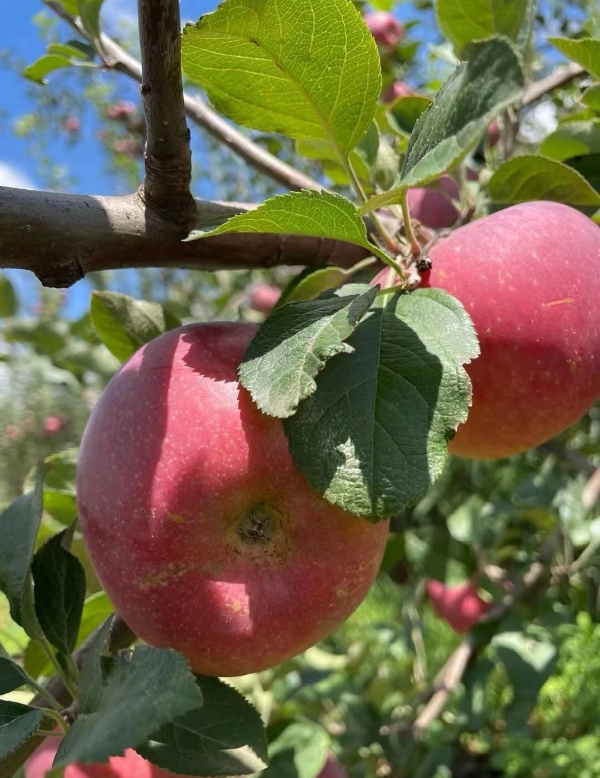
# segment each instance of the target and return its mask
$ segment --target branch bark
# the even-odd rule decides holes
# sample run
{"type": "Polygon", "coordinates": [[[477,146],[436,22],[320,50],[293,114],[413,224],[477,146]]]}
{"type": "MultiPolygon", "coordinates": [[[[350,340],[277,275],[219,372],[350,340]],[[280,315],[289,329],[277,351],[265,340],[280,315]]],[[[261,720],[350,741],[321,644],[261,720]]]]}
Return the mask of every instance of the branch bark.
{"type": "Polygon", "coordinates": [[[567,83],[577,77],[587,72],[584,68],[575,63],[569,63],[557,68],[546,77],[532,83],[526,88],[522,98],[521,104],[525,106],[535,102],[558,87],[567,83]]]}
{"type": "Polygon", "coordinates": [[[190,190],[192,168],[189,130],[186,123],[181,75],[181,56],[179,0],[138,0],[139,31],[142,56],[142,76],[141,93],[143,97],[146,120],[145,178],[143,188],[143,197],[149,208],[157,211],[180,225],[184,230],[195,216],[195,205],[190,190]]]}
{"type": "MultiPolygon", "coordinates": [[[[317,181],[305,175],[255,144],[213,110],[202,99],[184,92],[184,105],[186,114],[191,121],[207,131],[220,142],[258,171],[290,190],[310,189],[319,191],[324,187],[317,181]]],[[[97,52],[106,68],[116,70],[141,83],[142,79],[142,68],[140,62],[106,34],[101,34],[101,51],[97,52]]],[[[63,6],[53,0],[43,0],[44,4],[83,37],[90,41],[89,37],[77,19],[66,12],[63,6]]]]}
{"type": "MultiPolygon", "coordinates": [[[[107,197],[43,192],[0,187],[0,268],[18,268],[32,270],[45,286],[68,287],[91,272],[110,269],[152,267],[174,267],[212,270],[220,268],[235,269],[282,265],[313,266],[332,264],[348,267],[369,255],[367,250],[353,244],[327,239],[303,236],[268,234],[228,234],[187,242],[181,241],[181,227],[146,207],[139,196],[107,197]]],[[[201,228],[247,209],[252,206],[196,200],[197,216],[194,226],[201,228]]]]}

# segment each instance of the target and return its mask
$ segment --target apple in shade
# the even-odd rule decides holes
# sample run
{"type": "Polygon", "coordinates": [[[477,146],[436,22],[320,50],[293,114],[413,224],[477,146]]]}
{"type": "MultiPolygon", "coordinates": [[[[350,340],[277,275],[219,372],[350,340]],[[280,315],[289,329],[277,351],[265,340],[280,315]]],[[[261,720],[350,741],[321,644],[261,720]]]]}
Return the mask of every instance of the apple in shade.
{"type": "Polygon", "coordinates": [[[48,434],[56,434],[60,432],[66,425],[66,421],[64,418],[53,416],[48,416],[43,420],[42,425],[44,432],[48,434]]]}
{"type": "Polygon", "coordinates": [[[251,288],[249,292],[249,303],[250,307],[257,311],[264,313],[269,313],[277,302],[281,295],[281,290],[274,286],[266,284],[260,284],[251,288]]]}
{"type": "Polygon", "coordinates": [[[387,538],[387,521],[374,524],[351,515],[324,500],[308,484],[293,462],[281,420],[262,414],[237,379],[239,363],[258,328],[248,323],[218,323],[188,325],[166,333],[140,349],[112,379],[93,411],[81,443],[77,475],[79,518],[95,570],[117,610],[132,630],[151,645],[172,647],[187,657],[196,673],[225,676],[241,675],[271,667],[303,651],[334,630],[361,603],[377,573],[387,538]]]}
{"type": "Polygon", "coordinates": [[[460,197],[460,191],[455,181],[450,176],[442,176],[432,185],[425,187],[417,187],[408,190],[407,199],[411,218],[417,220],[425,226],[434,229],[441,229],[450,227],[458,218],[459,213],[453,201],[458,201],[460,197]]]}
{"type": "Polygon", "coordinates": [[[427,594],[436,613],[443,619],[458,633],[466,632],[475,624],[491,609],[492,603],[485,601],[479,596],[477,588],[473,582],[466,582],[456,586],[450,587],[437,580],[428,580],[426,587],[427,594]]]}
{"type": "Polygon", "coordinates": [[[340,763],[333,754],[329,754],[325,764],[317,778],[347,778],[347,775],[340,763]]]}
{"type": "MultiPolygon", "coordinates": [[[[466,367],[473,386],[473,403],[467,419],[448,446],[451,454],[476,459],[491,459],[509,456],[535,447],[574,424],[600,397],[600,229],[591,219],[571,207],[554,202],[536,201],[512,206],[453,231],[429,250],[432,269],[422,274],[421,287],[442,288],[460,300],[472,319],[480,341],[481,355],[466,367]]],[[[385,283],[387,268],[372,283],[385,283]]]]}
{"type": "MultiPolygon", "coordinates": [[[[127,749],[122,756],[112,756],[107,763],[74,763],[67,766],[64,772],[65,778],[174,778],[174,774],[158,767],[144,759],[132,749],[127,749]]],[[[24,768],[25,778],[43,778],[52,767],[52,763],[60,742],[60,737],[48,737],[38,748],[26,762],[24,768]]]]}
{"type": "Polygon", "coordinates": [[[388,12],[374,12],[365,15],[364,20],[377,44],[389,48],[393,48],[403,36],[405,31],[404,25],[392,14],[388,12]]]}

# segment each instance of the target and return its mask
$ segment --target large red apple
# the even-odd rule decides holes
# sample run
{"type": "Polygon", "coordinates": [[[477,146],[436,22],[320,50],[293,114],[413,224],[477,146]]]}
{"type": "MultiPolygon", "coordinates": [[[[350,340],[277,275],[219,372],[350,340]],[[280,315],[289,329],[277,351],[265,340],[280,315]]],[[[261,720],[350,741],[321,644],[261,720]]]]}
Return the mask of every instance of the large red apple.
{"type": "MultiPolygon", "coordinates": [[[[449,448],[457,456],[481,459],[503,458],[539,445],[576,422],[600,396],[600,228],[580,212],[562,204],[540,201],[515,205],[458,229],[436,244],[429,253],[434,267],[423,275],[422,286],[443,288],[461,301],[472,318],[480,340],[481,356],[466,367],[473,383],[473,403],[466,423],[460,426],[449,448]]],[[[377,278],[384,282],[387,269],[377,278]]]]}
{"type": "Polygon", "coordinates": [[[141,348],[113,378],[94,409],[82,441],[78,469],[78,499],[81,524],[97,573],[121,616],[140,637],[156,646],[169,646],[183,652],[197,673],[228,676],[245,674],[273,666],[303,650],[328,634],[358,606],[376,575],[386,540],[387,522],[373,524],[343,512],[315,493],[293,463],[281,421],[258,412],[248,392],[239,385],[236,370],[257,328],[247,323],[192,324],[169,332],[141,348]]]}
{"type": "Polygon", "coordinates": [[[436,613],[442,618],[457,632],[462,633],[467,631],[485,615],[492,608],[492,603],[483,600],[479,595],[476,587],[473,582],[467,582],[449,588],[442,582],[432,579],[427,582],[426,588],[428,596],[436,613]]]}
{"type": "MultiPolygon", "coordinates": [[[[112,756],[107,763],[74,763],[67,766],[64,772],[64,778],[174,778],[174,774],[160,768],[144,759],[135,751],[127,748],[123,756],[112,756]]],[[[24,769],[25,778],[42,778],[52,769],[52,763],[60,742],[60,737],[48,737],[36,750],[25,764],[24,769]]]]}

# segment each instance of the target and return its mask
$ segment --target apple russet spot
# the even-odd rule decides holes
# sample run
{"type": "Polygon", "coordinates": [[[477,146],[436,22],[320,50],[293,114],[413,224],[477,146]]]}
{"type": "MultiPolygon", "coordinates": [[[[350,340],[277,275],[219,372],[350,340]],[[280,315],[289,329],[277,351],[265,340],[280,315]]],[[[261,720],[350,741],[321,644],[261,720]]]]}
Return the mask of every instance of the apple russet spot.
{"type": "Polygon", "coordinates": [[[310,487],[293,462],[281,421],[261,413],[238,380],[238,366],[257,328],[249,323],[192,324],[168,332],[142,347],[112,378],[93,411],[82,440],[77,473],[79,514],[84,537],[97,573],[119,614],[136,634],[151,645],[174,648],[187,657],[195,673],[235,677],[274,666],[304,650],[334,630],[361,603],[377,573],[386,542],[388,522],[370,523],[329,503],[310,487]]]}

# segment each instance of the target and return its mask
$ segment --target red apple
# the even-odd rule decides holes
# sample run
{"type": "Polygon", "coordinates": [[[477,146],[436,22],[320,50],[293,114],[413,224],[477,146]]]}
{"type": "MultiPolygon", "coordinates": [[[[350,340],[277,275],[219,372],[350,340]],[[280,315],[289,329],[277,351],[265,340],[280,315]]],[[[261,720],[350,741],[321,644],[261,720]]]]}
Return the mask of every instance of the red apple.
{"type": "Polygon", "coordinates": [[[12,440],[18,440],[21,434],[21,432],[18,426],[13,424],[8,424],[4,429],[4,434],[7,439],[12,440]]]}
{"type": "Polygon", "coordinates": [[[261,414],[237,378],[238,365],[257,328],[253,324],[231,323],[193,324],[169,332],[141,348],[113,378],[94,409],[81,444],[78,471],[78,499],[81,524],[97,573],[121,616],[142,639],[157,646],[171,646],[185,655],[196,673],[230,676],[258,671],[280,663],[325,637],[360,604],[375,576],[386,544],[387,522],[371,524],[328,503],[310,487],[293,462],[280,419],[261,414]]]}
{"type": "Polygon", "coordinates": [[[264,313],[269,313],[277,302],[281,295],[281,290],[276,287],[266,284],[260,284],[250,289],[249,298],[250,307],[257,311],[264,313]]]}
{"type": "MultiPolygon", "coordinates": [[[[600,228],[579,211],[559,203],[539,201],[512,206],[456,230],[431,248],[432,270],[423,274],[422,286],[442,288],[458,298],[471,316],[480,340],[481,355],[466,367],[473,383],[473,403],[466,423],[460,427],[449,448],[454,455],[478,459],[494,459],[512,455],[539,445],[576,422],[600,396],[600,317],[597,309],[600,298],[600,228]]],[[[385,269],[378,279],[384,281],[385,269]]]]}
{"type": "Polygon", "coordinates": [[[428,596],[436,613],[443,619],[457,632],[462,633],[467,631],[476,623],[491,609],[492,603],[483,600],[479,595],[473,582],[467,582],[450,588],[438,580],[428,580],[426,587],[428,596]]]}
{"type": "Polygon", "coordinates": [[[384,102],[391,102],[398,98],[409,97],[415,94],[413,90],[404,82],[400,80],[396,80],[386,89],[383,96],[384,102]]]}
{"type": "Polygon", "coordinates": [[[334,755],[330,753],[328,756],[324,766],[319,774],[316,778],[347,778],[347,775],[339,762],[334,755]]]}
{"type": "Polygon", "coordinates": [[[453,203],[453,200],[459,200],[460,194],[458,186],[450,176],[442,176],[438,181],[427,187],[420,187],[409,189],[407,195],[407,200],[411,217],[427,227],[434,229],[440,229],[450,227],[459,216],[459,212],[453,203]]]}
{"type": "Polygon", "coordinates": [[[389,12],[373,12],[365,15],[364,20],[375,40],[378,44],[387,47],[394,47],[403,36],[405,31],[404,25],[389,12]]]}
{"type": "Polygon", "coordinates": [[[496,120],[492,120],[488,126],[486,132],[486,137],[488,145],[492,148],[496,146],[500,139],[500,128],[496,120]]]}
{"type": "MultiPolygon", "coordinates": [[[[64,778],[174,778],[174,774],[158,767],[145,760],[135,750],[127,749],[123,756],[112,756],[107,763],[74,763],[67,766],[64,772],[64,778]]],[[[31,756],[25,764],[24,769],[25,778],[43,778],[52,767],[52,763],[60,742],[61,738],[57,737],[48,737],[31,756]]]]}
{"type": "Polygon", "coordinates": [[[53,416],[49,416],[44,419],[42,424],[44,432],[48,434],[57,434],[63,429],[65,425],[65,421],[59,417],[53,416]]]}

